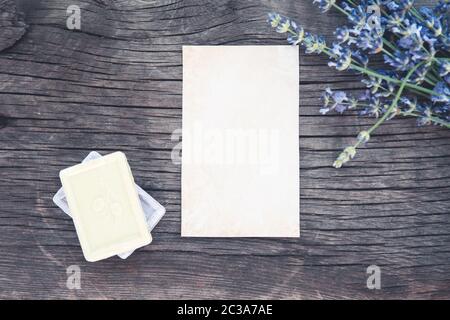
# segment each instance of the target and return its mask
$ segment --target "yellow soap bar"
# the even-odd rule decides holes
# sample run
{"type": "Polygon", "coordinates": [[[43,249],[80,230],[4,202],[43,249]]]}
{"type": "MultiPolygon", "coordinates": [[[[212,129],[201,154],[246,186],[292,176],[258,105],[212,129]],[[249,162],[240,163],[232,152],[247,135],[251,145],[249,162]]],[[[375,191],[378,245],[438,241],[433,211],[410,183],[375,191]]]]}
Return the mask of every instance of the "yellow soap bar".
{"type": "Polygon", "coordinates": [[[62,170],[60,176],[82,249],[86,260],[92,262],[104,259],[124,252],[133,250],[151,243],[152,239],[148,230],[144,214],[135,186],[134,180],[125,155],[121,152],[115,152],[97,159],[62,170]]]}

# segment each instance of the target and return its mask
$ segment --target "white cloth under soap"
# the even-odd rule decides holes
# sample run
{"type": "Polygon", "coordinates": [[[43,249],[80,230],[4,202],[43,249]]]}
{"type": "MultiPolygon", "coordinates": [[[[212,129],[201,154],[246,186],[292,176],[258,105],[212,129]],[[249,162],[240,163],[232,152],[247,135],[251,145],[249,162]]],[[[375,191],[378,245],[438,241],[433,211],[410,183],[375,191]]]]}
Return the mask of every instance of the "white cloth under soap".
{"type": "MultiPolygon", "coordinates": [[[[147,224],[149,232],[151,232],[165,214],[165,208],[160,204],[140,187],[136,183],[136,189],[143,209],[147,224]]],[[[53,198],[53,202],[65,213],[70,216],[71,216],[70,210],[67,201],[66,196],[62,187],[58,191],[53,198]]],[[[82,162],[86,162],[92,160],[102,157],[98,152],[92,151],[82,162]]],[[[134,251],[128,251],[118,255],[120,258],[125,259],[129,257],[134,251]]]]}

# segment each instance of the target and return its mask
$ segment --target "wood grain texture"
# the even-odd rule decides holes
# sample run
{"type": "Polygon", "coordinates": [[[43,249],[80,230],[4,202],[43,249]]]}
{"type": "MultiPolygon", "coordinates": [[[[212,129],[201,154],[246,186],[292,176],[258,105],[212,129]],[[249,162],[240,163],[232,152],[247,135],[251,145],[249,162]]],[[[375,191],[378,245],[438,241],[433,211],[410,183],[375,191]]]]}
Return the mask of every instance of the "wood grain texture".
{"type": "Polygon", "coordinates": [[[17,7],[15,1],[11,0],[0,0],[0,51],[1,51],[15,44],[24,34],[26,30],[27,26],[24,20],[23,14],[17,7]]]}
{"type": "Polygon", "coordinates": [[[185,298],[257,298],[294,299],[347,298],[375,299],[382,298],[450,298],[450,131],[434,127],[417,128],[413,119],[394,119],[377,130],[370,142],[347,167],[337,170],[329,166],[342,148],[351,142],[357,132],[373,123],[373,119],[347,115],[319,115],[319,96],[325,87],[358,91],[363,87],[358,77],[328,69],[325,57],[300,55],[301,239],[193,239],[180,237],[180,166],[171,163],[171,132],[181,127],[182,85],[181,46],[185,44],[233,45],[286,43],[265,22],[267,12],[275,10],[293,17],[310,30],[331,37],[335,27],[345,20],[335,11],[321,15],[311,1],[163,0],[147,4],[137,0],[17,0],[18,9],[9,1],[0,1],[0,181],[0,298],[91,298],[95,299],[120,298],[170,299],[185,298]],[[72,222],[51,201],[59,186],[58,171],[78,162],[92,149],[105,153],[121,150],[127,154],[137,183],[167,207],[167,214],[155,229],[153,244],[138,251],[125,261],[114,258],[92,264],[84,261],[72,222]],[[66,7],[77,3],[82,9],[81,31],[66,30],[66,7]],[[382,269],[382,290],[366,289],[366,268],[374,263],[382,269]],[[81,267],[81,291],[66,288],[66,268],[74,263],[81,267]],[[19,27],[4,29],[5,24],[19,27]]]}

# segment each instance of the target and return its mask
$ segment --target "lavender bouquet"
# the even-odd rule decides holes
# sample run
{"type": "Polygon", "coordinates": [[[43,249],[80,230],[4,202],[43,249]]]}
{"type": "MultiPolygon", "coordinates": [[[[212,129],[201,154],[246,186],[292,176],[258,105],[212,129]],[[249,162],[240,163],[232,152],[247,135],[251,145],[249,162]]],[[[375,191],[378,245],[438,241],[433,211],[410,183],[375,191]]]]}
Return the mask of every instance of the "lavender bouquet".
{"type": "Polygon", "coordinates": [[[450,38],[447,11],[450,6],[450,0],[440,0],[433,9],[427,7],[415,8],[413,0],[388,1],[384,0],[349,0],[338,3],[334,0],[314,0],[323,12],[336,9],[348,18],[349,25],[337,28],[335,32],[336,41],[329,46],[322,36],[309,33],[294,21],[277,13],[270,13],[268,20],[273,28],[278,32],[287,34],[287,40],[290,44],[303,46],[308,54],[326,54],[330,59],[329,66],[341,71],[346,70],[360,74],[367,90],[359,96],[353,96],[343,91],[333,91],[328,87],[322,97],[324,106],[319,110],[323,114],[333,111],[340,113],[352,109],[358,110],[360,114],[373,116],[378,119],[369,129],[359,132],[354,144],[346,147],[333,163],[334,167],[339,168],[355,156],[357,148],[368,142],[373,132],[384,122],[398,116],[416,117],[418,125],[432,124],[450,128],[450,60],[449,56],[450,38]],[[375,55],[381,55],[384,63],[382,68],[371,67],[369,56],[377,62],[375,55]]]}

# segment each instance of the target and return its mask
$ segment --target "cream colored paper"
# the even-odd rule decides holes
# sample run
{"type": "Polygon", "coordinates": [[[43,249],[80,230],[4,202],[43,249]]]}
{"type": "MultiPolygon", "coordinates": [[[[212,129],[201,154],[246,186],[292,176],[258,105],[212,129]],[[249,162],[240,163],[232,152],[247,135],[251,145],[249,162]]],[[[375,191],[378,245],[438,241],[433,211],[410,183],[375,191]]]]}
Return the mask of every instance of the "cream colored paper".
{"type": "Polygon", "coordinates": [[[300,233],[299,220],[299,64],[298,46],[183,46],[183,120],[182,155],[182,236],[205,237],[298,237],[300,233]]]}

